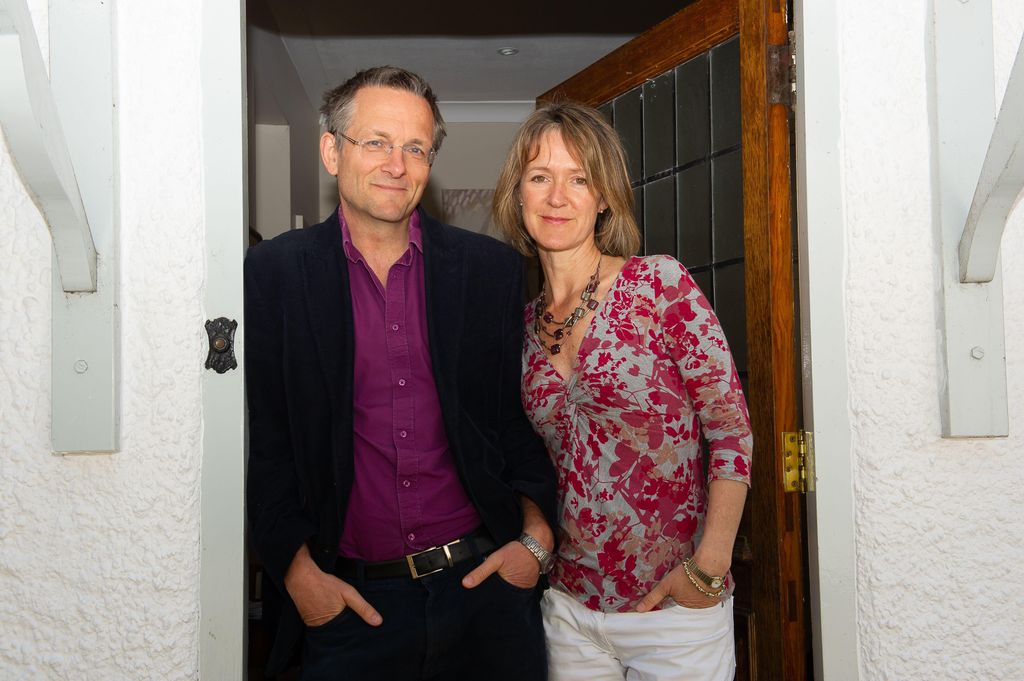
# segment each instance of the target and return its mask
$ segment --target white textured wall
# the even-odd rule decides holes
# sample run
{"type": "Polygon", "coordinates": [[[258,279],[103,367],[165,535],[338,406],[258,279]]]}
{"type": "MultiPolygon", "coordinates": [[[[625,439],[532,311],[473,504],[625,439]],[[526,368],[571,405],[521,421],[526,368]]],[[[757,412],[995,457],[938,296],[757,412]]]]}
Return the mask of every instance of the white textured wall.
{"type": "MultiPolygon", "coordinates": [[[[931,180],[927,65],[930,0],[865,0],[840,4],[845,228],[847,250],[846,313],[857,545],[861,679],[1024,680],[1024,493],[1024,209],[1018,208],[1004,236],[1002,252],[1010,422],[1009,439],[952,441],[939,438],[941,279],[931,180]]],[[[997,94],[1001,96],[1024,26],[1024,5],[1017,0],[995,0],[997,94]]]]}
{"type": "MultiPolygon", "coordinates": [[[[50,453],[50,245],[45,226],[19,180],[4,143],[0,148],[0,309],[0,680],[49,679],[101,680],[190,679],[198,675],[198,633],[199,478],[202,430],[200,382],[204,352],[202,292],[204,258],[201,183],[199,44],[201,32],[198,0],[117,3],[115,13],[120,161],[121,297],[123,372],[122,452],[111,456],[57,457],[50,453]]],[[[37,29],[46,33],[46,1],[31,2],[37,29]]]]}

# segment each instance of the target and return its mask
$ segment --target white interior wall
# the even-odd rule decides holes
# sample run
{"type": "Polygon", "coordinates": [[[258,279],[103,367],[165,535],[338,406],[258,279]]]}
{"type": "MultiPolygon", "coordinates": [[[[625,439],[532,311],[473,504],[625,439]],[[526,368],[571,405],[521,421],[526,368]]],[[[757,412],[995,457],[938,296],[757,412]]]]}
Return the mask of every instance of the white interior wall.
{"type": "Polygon", "coordinates": [[[331,212],[337,208],[339,199],[338,196],[337,181],[335,177],[328,174],[322,163],[319,163],[318,178],[318,200],[319,204],[318,217],[317,223],[326,218],[331,212]]]}
{"type": "MultiPolygon", "coordinates": [[[[254,123],[288,125],[290,133],[289,156],[290,195],[289,218],[284,224],[286,229],[293,225],[294,216],[301,215],[305,225],[315,224],[321,220],[318,138],[320,134],[317,109],[320,101],[311,104],[280,36],[263,28],[249,25],[248,30],[247,54],[252,86],[250,96],[254,123]]],[[[257,140],[250,138],[251,154],[261,156],[257,140]]],[[[260,199],[253,190],[250,194],[250,210],[255,209],[260,199]]]]}
{"type": "MultiPolygon", "coordinates": [[[[1019,206],[1005,232],[1002,249],[1010,436],[1002,439],[942,440],[939,435],[941,281],[929,120],[929,43],[932,1],[893,2],[867,0],[857,3],[837,2],[839,39],[843,229],[833,237],[845,240],[846,266],[833,274],[843,279],[849,418],[853,467],[859,667],[861,679],[1024,679],[1024,628],[1020,614],[1024,605],[1024,493],[1024,458],[1024,285],[1024,211],[1019,206]]],[[[1024,5],[1014,0],[995,0],[997,97],[1001,93],[1024,28],[1024,5]]],[[[835,225],[810,225],[808,229],[834,229],[835,225]]],[[[819,450],[819,459],[836,453],[819,450]]]]}
{"type": "Polygon", "coordinates": [[[291,152],[289,126],[256,123],[253,127],[252,174],[250,192],[253,196],[254,211],[249,222],[267,240],[292,228],[290,156],[291,152]]]}
{"type": "Polygon", "coordinates": [[[448,133],[431,171],[430,181],[423,200],[424,207],[436,217],[442,218],[442,191],[446,189],[493,189],[515,133],[519,127],[518,123],[491,123],[455,122],[447,124],[448,133]]]}
{"type": "MultiPolygon", "coordinates": [[[[202,427],[200,383],[206,351],[202,297],[204,260],[199,70],[201,26],[199,0],[173,2],[119,3],[115,13],[118,142],[122,356],[122,451],[112,455],[57,457],[50,452],[50,241],[40,215],[22,185],[5,146],[0,145],[0,249],[7,257],[0,275],[0,519],[0,679],[196,679],[198,672],[199,485],[202,427]]],[[[46,0],[29,2],[44,47],[47,25],[46,0]]]]}

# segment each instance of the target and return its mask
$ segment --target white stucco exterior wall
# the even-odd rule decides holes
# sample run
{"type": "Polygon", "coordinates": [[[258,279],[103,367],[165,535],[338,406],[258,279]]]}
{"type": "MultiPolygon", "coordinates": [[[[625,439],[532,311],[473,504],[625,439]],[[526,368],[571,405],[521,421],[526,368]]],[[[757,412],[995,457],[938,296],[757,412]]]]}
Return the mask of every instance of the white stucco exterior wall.
{"type": "MultiPolygon", "coordinates": [[[[0,275],[0,680],[83,679],[93,680],[192,679],[198,676],[199,569],[199,483],[202,435],[201,390],[205,337],[203,329],[204,239],[200,129],[200,2],[193,0],[162,1],[117,3],[114,9],[119,160],[122,350],[122,451],[114,455],[61,457],[50,454],[50,240],[43,221],[20,181],[5,145],[0,145],[0,250],[5,260],[0,275]]],[[[47,2],[30,2],[41,43],[46,46],[47,2]]]]}
{"type": "MultiPolygon", "coordinates": [[[[839,3],[844,230],[835,236],[846,244],[845,313],[854,488],[857,577],[857,625],[861,679],[1024,679],[1024,569],[1024,492],[1024,260],[1024,210],[1019,205],[1004,235],[1002,250],[1010,437],[992,440],[942,440],[939,435],[941,277],[932,181],[928,75],[932,2],[867,0],[839,3]]],[[[1016,0],[994,0],[997,102],[1001,97],[1024,27],[1024,5],[1016,0]]]]}

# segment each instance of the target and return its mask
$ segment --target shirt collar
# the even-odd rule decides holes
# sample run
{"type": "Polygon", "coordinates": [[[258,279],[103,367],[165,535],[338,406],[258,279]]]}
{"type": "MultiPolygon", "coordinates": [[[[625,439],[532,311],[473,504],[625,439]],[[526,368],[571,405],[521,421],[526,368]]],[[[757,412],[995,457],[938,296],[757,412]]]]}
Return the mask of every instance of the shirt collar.
{"type": "MultiPolygon", "coordinates": [[[[350,231],[345,218],[340,203],[337,210],[338,217],[341,227],[344,251],[348,260],[352,262],[358,262],[363,259],[362,255],[352,242],[350,231]]],[[[420,219],[419,209],[413,211],[409,219],[409,243],[414,246],[422,254],[423,250],[421,220],[420,219]]]]}

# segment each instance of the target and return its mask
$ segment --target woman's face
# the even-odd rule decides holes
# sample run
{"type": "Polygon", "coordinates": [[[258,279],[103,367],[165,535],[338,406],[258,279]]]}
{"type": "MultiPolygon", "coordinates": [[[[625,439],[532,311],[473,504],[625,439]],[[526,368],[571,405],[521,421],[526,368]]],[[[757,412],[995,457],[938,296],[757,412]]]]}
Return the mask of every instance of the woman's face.
{"type": "Polygon", "coordinates": [[[606,208],[606,204],[590,184],[589,179],[579,163],[567,149],[559,129],[549,129],[540,139],[536,154],[526,165],[519,187],[525,228],[540,252],[558,252],[575,250],[594,241],[595,224],[598,212],[606,208]]]}

